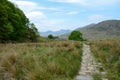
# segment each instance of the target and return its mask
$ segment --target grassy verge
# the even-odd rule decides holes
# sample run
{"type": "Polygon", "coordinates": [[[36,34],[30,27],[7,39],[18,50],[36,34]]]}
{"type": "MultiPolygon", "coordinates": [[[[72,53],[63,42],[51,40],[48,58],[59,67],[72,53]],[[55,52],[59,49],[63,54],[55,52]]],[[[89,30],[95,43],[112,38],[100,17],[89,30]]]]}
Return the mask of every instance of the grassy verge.
{"type": "Polygon", "coordinates": [[[81,61],[82,51],[82,45],[80,42],[66,41],[54,41],[56,42],[38,43],[31,43],[13,44],[0,44],[0,80],[73,80],[73,79],[79,70],[80,65],[81,61]]]}
{"type": "Polygon", "coordinates": [[[91,43],[91,48],[93,49],[91,49],[93,54],[99,62],[101,62],[105,68],[105,69],[107,72],[107,76],[105,76],[109,79],[107,80],[120,80],[120,39],[116,40],[107,40],[95,41],[91,43]]]}

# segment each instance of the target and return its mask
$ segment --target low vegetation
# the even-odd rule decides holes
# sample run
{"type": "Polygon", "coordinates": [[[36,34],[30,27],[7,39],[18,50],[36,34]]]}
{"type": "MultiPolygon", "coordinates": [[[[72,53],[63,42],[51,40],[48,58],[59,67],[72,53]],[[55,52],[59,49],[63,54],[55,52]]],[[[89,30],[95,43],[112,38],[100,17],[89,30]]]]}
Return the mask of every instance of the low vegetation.
{"type": "Polygon", "coordinates": [[[120,39],[116,39],[118,40],[107,40],[95,41],[91,43],[92,50],[93,54],[96,58],[98,61],[98,62],[102,63],[105,68],[105,69],[107,72],[106,76],[108,79],[109,80],[120,80],[120,39]]]}
{"type": "Polygon", "coordinates": [[[73,79],[77,73],[78,73],[81,61],[82,51],[82,45],[80,42],[70,41],[64,42],[66,41],[56,41],[52,42],[48,42],[44,43],[45,42],[39,43],[30,43],[12,44],[0,44],[0,80],[73,80],[73,79]]]}

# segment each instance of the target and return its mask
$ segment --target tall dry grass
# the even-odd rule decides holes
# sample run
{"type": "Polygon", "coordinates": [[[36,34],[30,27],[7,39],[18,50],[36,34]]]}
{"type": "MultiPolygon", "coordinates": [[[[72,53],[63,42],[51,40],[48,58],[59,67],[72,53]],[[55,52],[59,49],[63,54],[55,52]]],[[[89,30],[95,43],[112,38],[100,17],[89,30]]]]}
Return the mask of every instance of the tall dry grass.
{"type": "Polygon", "coordinates": [[[80,42],[68,41],[53,41],[55,42],[39,43],[30,43],[12,44],[0,44],[0,80],[72,80],[77,73],[79,69],[81,61],[82,51],[82,45],[80,42]]]}
{"type": "Polygon", "coordinates": [[[107,72],[107,78],[110,80],[120,80],[120,39],[118,39],[114,40],[116,39],[112,40],[111,39],[107,40],[95,41],[91,43],[92,50],[93,54],[99,62],[101,62],[104,66],[107,72]]]}

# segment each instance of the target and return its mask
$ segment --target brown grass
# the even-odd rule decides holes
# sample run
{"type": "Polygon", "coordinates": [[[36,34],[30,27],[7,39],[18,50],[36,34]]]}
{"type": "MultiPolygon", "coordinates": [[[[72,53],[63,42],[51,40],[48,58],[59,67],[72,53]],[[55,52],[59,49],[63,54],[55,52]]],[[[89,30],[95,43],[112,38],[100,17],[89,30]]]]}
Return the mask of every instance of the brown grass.
{"type": "Polygon", "coordinates": [[[80,42],[68,41],[54,41],[50,42],[44,43],[46,42],[40,43],[30,43],[12,44],[0,44],[0,80],[72,80],[77,73],[79,69],[81,60],[82,52],[82,47],[80,42]]]}
{"type": "Polygon", "coordinates": [[[120,80],[120,40],[118,39],[119,40],[114,40],[108,39],[110,40],[106,40],[96,41],[91,43],[93,55],[96,57],[99,62],[103,63],[104,66],[107,71],[107,76],[109,80],[120,80]]]}

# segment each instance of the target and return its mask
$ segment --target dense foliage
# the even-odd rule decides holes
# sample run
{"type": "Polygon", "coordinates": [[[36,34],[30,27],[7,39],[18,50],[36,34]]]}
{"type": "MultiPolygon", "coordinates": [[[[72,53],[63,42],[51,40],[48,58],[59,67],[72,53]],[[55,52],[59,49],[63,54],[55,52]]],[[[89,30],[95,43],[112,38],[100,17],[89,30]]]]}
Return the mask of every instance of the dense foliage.
{"type": "Polygon", "coordinates": [[[73,40],[82,41],[83,40],[82,35],[83,34],[78,31],[75,31],[71,32],[71,33],[69,37],[69,40],[73,40]]]}
{"type": "Polygon", "coordinates": [[[32,41],[36,41],[37,39],[38,33],[36,32],[38,32],[34,25],[35,24],[31,24],[28,19],[25,15],[22,10],[21,10],[15,5],[9,1],[7,0],[0,0],[0,42],[17,42],[32,41]]]}

